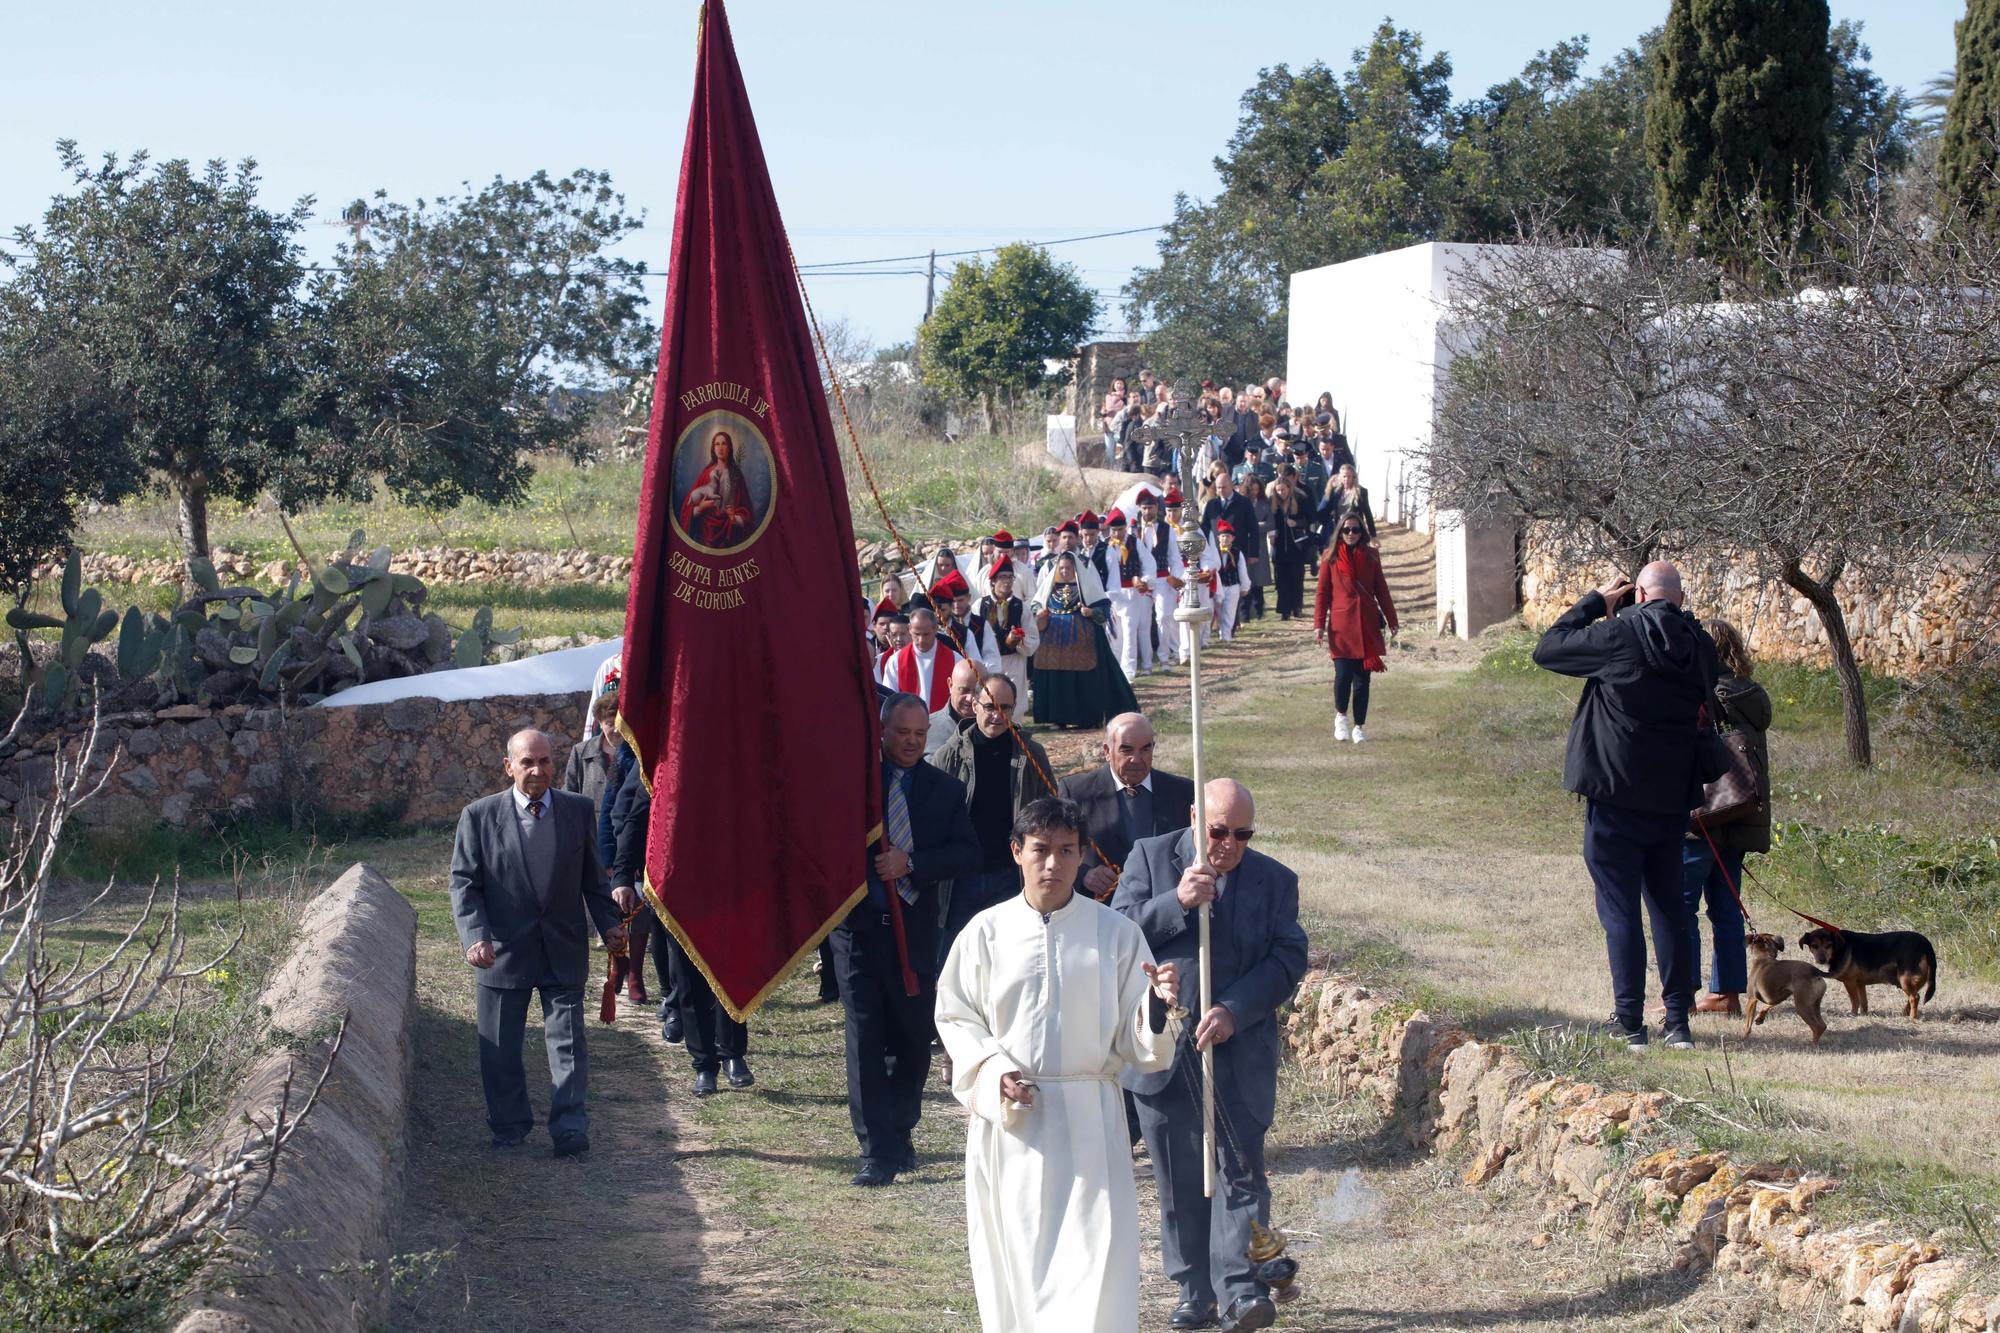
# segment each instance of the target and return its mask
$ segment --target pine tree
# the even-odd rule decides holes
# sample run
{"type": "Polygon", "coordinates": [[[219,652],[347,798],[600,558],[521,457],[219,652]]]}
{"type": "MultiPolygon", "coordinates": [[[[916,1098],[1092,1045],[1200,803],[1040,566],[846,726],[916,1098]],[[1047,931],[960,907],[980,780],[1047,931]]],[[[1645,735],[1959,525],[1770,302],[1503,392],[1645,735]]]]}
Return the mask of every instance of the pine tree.
{"type": "Polygon", "coordinates": [[[1659,217],[1666,235],[1707,254],[1725,254],[1745,208],[1759,204],[1789,218],[1799,205],[1822,202],[1834,178],[1828,136],[1834,96],[1829,13],[1827,0],[1675,0],[1654,55],[1654,88],[1647,107],[1646,145],[1653,170],[1659,217]]]}
{"type": "Polygon", "coordinates": [[[1996,153],[1995,138],[2000,135],[2000,0],[1969,0],[1966,16],[1956,24],[1957,52],[1956,82],[1946,112],[1939,150],[1939,171],[1945,192],[1974,215],[1991,219],[2000,215],[2000,153],[1996,153]]]}

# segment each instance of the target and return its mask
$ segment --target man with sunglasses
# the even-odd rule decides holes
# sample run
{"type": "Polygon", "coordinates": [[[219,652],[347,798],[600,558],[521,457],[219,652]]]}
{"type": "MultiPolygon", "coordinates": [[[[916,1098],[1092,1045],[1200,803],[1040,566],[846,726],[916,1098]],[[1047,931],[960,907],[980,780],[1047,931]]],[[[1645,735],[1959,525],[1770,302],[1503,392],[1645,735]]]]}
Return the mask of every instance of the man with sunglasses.
{"type": "Polygon", "coordinates": [[[1211,969],[1214,1003],[1184,1035],[1171,1070],[1128,1077],[1161,1192],[1163,1265],[1182,1298],[1167,1321],[1173,1329],[1261,1330],[1275,1322],[1276,1309],[1248,1257],[1252,1221],[1268,1225],[1270,1197],[1264,1162],[1264,1139],[1274,1117],[1280,1042],[1276,1012],[1293,994],[1307,967],[1307,938],[1298,921],[1297,874],[1248,846],[1255,832],[1254,798],[1241,783],[1219,778],[1205,786],[1206,827],[1139,840],[1125,863],[1112,906],[1139,923],[1157,960],[1178,962],[1183,976],[1199,976],[1199,906],[1211,903],[1211,969]],[[1200,1048],[1214,1047],[1219,1186],[1213,1201],[1203,1196],[1200,1048]]]}

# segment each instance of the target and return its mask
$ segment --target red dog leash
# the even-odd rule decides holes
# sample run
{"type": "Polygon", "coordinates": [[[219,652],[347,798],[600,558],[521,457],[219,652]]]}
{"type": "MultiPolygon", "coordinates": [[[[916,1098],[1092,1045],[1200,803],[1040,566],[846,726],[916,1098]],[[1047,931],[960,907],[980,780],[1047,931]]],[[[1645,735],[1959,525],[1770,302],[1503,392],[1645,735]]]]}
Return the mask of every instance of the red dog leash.
{"type": "MultiPolygon", "coordinates": [[[[1694,817],[1694,824],[1700,829],[1718,868],[1722,873],[1726,885],[1735,899],[1744,918],[1745,924],[1754,928],[1751,917],[1736,884],[1732,879],[1720,852],[1703,819],[1697,813],[1694,817]]],[[[1823,928],[1838,936],[1842,933],[1839,927],[1791,907],[1757,880],[1757,886],[1763,894],[1792,914],[1818,927],[1823,928]]],[[[1746,866],[1744,870],[1745,875],[1755,878],[1746,866]]]]}

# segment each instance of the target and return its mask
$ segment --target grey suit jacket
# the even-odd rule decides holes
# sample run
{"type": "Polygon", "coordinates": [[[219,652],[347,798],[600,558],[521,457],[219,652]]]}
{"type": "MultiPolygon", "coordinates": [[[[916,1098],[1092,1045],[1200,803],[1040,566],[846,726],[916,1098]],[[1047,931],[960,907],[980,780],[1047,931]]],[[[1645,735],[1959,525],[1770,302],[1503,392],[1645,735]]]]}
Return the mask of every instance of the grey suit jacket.
{"type": "MultiPolygon", "coordinates": [[[[1066,776],[1058,782],[1058,795],[1077,803],[1085,819],[1087,837],[1075,887],[1082,890],[1085,873],[1104,862],[1092,845],[1112,861],[1122,866],[1129,860],[1133,844],[1125,832],[1118,799],[1118,783],[1107,763],[1083,773],[1066,776]]],[[[1156,769],[1151,773],[1153,816],[1152,828],[1143,836],[1155,836],[1183,831],[1189,827],[1194,792],[1192,780],[1156,769]]]]}
{"type": "Polygon", "coordinates": [[[551,789],[548,798],[557,841],[555,873],[543,892],[537,892],[529,877],[512,788],[471,803],[463,810],[457,828],[450,872],[450,890],[454,920],[463,948],[485,939],[493,944],[497,959],[492,967],[474,970],[479,985],[502,989],[532,988],[551,978],[562,986],[582,986],[589,976],[588,930],[593,924],[600,934],[619,924],[622,916],[612,898],[597,853],[595,812],[587,797],[551,789]]]}
{"type": "MultiPolygon", "coordinates": [[[[1294,871],[1253,850],[1247,851],[1211,912],[1213,998],[1231,1012],[1237,1027],[1231,1039],[1215,1047],[1217,1089],[1265,1127],[1273,1121],[1280,1038],[1275,1011],[1291,997],[1307,969],[1307,938],[1298,921],[1298,879],[1294,871]]],[[[1139,923],[1157,960],[1181,963],[1183,1004],[1192,1012],[1198,1010],[1198,914],[1182,909],[1176,896],[1178,882],[1193,854],[1192,830],[1139,840],[1126,862],[1111,906],[1139,923]]],[[[1126,1074],[1126,1086],[1142,1096],[1164,1091],[1182,1061],[1196,1060],[1191,1038],[1196,1022],[1190,1021],[1176,1057],[1176,1069],[1152,1074],[1126,1074]]]]}

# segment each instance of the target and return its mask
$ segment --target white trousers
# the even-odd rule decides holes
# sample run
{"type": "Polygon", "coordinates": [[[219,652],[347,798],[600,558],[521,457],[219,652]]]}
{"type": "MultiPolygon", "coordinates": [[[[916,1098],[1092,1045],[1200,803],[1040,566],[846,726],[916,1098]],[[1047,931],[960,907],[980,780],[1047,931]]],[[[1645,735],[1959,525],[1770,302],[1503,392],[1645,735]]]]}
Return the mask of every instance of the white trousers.
{"type": "Polygon", "coordinates": [[[1217,626],[1221,639],[1226,642],[1233,640],[1233,631],[1239,604],[1244,591],[1243,585],[1234,586],[1222,585],[1218,586],[1216,597],[1217,617],[1217,626]]]}
{"type": "Polygon", "coordinates": [[[1027,655],[1018,652],[1000,655],[1000,674],[1006,676],[1015,688],[1016,712],[1019,717],[1027,717],[1030,704],[1030,675],[1027,655]]]}
{"type": "Polygon", "coordinates": [[[1151,639],[1153,622],[1153,597],[1140,591],[1121,587],[1111,591],[1120,664],[1129,680],[1136,680],[1140,672],[1153,666],[1154,656],[1151,639]]]}
{"type": "Polygon", "coordinates": [[[1174,612],[1179,604],[1180,593],[1162,578],[1157,585],[1153,600],[1155,616],[1159,630],[1159,643],[1158,656],[1160,663],[1184,663],[1187,656],[1181,640],[1181,627],[1174,617],[1174,612]]]}

